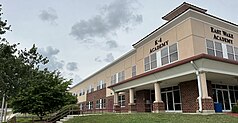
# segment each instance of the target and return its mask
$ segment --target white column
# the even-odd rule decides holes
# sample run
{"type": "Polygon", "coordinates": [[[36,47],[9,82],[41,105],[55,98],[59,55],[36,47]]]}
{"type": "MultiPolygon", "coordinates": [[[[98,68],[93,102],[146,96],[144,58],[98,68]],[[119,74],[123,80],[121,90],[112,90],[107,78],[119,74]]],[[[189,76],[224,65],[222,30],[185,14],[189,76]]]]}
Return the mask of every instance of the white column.
{"type": "Polygon", "coordinates": [[[134,104],[134,89],[129,89],[130,101],[129,99],[130,103],[129,101],[130,104],[134,104]]]}
{"type": "Polygon", "coordinates": [[[155,84],[154,82],[155,95],[155,102],[161,102],[162,101],[161,98],[161,94],[160,85],[157,81],[155,84]]]}
{"type": "Polygon", "coordinates": [[[118,92],[114,92],[114,105],[118,105],[118,92]]]}
{"type": "Polygon", "coordinates": [[[202,97],[203,98],[211,98],[208,96],[208,92],[207,89],[208,91],[207,87],[206,74],[205,72],[201,72],[200,75],[201,83],[202,97]]]}

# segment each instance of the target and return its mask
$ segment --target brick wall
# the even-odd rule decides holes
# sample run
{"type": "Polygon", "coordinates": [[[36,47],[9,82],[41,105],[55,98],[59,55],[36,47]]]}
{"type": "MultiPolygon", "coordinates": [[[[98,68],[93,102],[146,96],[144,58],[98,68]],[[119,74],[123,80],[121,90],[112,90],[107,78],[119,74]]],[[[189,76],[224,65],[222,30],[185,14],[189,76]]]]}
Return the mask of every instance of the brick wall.
{"type": "Polygon", "coordinates": [[[102,88],[104,89],[97,90],[87,94],[86,101],[86,103],[90,101],[93,101],[93,111],[97,110],[96,109],[96,101],[100,99],[106,99],[106,88],[102,88]]]}
{"type": "Polygon", "coordinates": [[[191,80],[193,81],[183,82],[179,84],[180,88],[181,95],[182,105],[182,111],[185,112],[196,112],[197,108],[197,102],[196,102],[198,95],[198,90],[197,81],[195,80],[191,80]]]}
{"type": "Polygon", "coordinates": [[[139,90],[141,91],[137,91],[136,94],[136,102],[137,112],[150,112],[151,110],[151,104],[146,104],[146,100],[150,100],[150,90],[139,90]]]}
{"type": "MultiPolygon", "coordinates": [[[[185,112],[196,112],[198,109],[198,101],[197,99],[199,95],[198,93],[198,89],[197,80],[193,80],[191,81],[183,82],[179,84],[180,88],[182,104],[182,111],[185,112]]],[[[203,109],[208,110],[212,110],[214,106],[213,105],[213,100],[206,100],[208,99],[202,101],[206,103],[203,103],[203,109]]],[[[212,97],[212,85],[210,81],[207,81],[208,95],[208,96],[212,97]]]]}

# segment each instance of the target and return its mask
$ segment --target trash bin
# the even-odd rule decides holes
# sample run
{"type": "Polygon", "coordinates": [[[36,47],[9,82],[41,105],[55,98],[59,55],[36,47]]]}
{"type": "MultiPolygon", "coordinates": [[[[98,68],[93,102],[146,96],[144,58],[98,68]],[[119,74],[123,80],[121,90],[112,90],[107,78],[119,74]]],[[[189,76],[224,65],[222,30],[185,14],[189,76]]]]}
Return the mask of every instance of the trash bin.
{"type": "Polygon", "coordinates": [[[215,112],[222,112],[222,104],[217,102],[215,102],[214,105],[215,112]]]}

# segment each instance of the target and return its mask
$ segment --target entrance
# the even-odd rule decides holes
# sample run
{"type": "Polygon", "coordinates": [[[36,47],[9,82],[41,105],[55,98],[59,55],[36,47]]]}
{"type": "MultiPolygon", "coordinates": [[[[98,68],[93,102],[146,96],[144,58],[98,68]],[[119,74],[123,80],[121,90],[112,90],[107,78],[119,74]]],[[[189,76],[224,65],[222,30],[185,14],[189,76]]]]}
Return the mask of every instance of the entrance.
{"type": "Polygon", "coordinates": [[[213,98],[214,102],[220,103],[222,106],[222,110],[225,111],[229,111],[233,108],[231,107],[236,104],[238,99],[238,86],[221,85],[217,84],[212,84],[213,90],[213,98]]]}
{"type": "Polygon", "coordinates": [[[162,100],[164,103],[166,112],[167,111],[181,111],[181,102],[180,91],[178,86],[172,86],[174,87],[162,88],[161,90],[161,94],[162,100]]]}
{"type": "Polygon", "coordinates": [[[229,98],[228,94],[229,96],[228,91],[229,90],[224,90],[218,89],[216,90],[217,96],[217,102],[222,104],[222,109],[225,110],[231,110],[231,107],[229,98]]]}

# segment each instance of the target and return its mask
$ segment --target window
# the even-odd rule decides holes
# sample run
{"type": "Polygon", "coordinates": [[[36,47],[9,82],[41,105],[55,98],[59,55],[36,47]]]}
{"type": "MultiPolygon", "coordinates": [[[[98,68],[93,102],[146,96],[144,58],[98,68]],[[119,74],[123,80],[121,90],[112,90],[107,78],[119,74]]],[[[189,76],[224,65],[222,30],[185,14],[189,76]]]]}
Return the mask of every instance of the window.
{"type": "Polygon", "coordinates": [[[87,106],[87,109],[92,110],[93,108],[93,102],[91,101],[89,101],[86,106],[87,106]]]}
{"type": "Polygon", "coordinates": [[[151,70],[152,69],[157,68],[157,58],[156,53],[154,53],[149,56],[144,58],[144,63],[145,71],[151,70]]]}
{"type": "Polygon", "coordinates": [[[118,82],[120,82],[124,80],[125,80],[125,75],[124,71],[120,72],[118,74],[118,82]]]}
{"type": "Polygon", "coordinates": [[[207,40],[206,39],[207,48],[207,52],[210,56],[211,55],[215,56],[214,48],[213,41],[207,40]]]}
{"type": "Polygon", "coordinates": [[[136,76],[136,65],[135,65],[133,66],[132,67],[132,77],[136,76]]]}
{"type": "Polygon", "coordinates": [[[157,68],[157,62],[156,53],[155,53],[150,56],[151,60],[151,69],[157,68]]]}
{"type": "Polygon", "coordinates": [[[216,55],[216,56],[221,57],[223,57],[222,44],[221,43],[215,42],[215,47],[216,53],[215,51],[216,55]]]}
{"type": "Polygon", "coordinates": [[[169,46],[169,50],[170,62],[172,62],[178,60],[178,55],[177,48],[177,44],[172,44],[174,45],[169,46]]]}
{"type": "Polygon", "coordinates": [[[83,110],[83,103],[80,103],[80,110],[83,110]]]}
{"type": "Polygon", "coordinates": [[[111,83],[112,85],[116,83],[117,83],[117,74],[115,74],[111,76],[111,83]]]}
{"type": "Polygon", "coordinates": [[[98,82],[97,89],[98,90],[102,89],[106,87],[106,82],[105,84],[103,80],[101,80],[98,82]]]}
{"type": "Polygon", "coordinates": [[[214,44],[214,42],[210,40],[206,40],[207,48],[207,53],[210,55],[221,57],[223,57],[223,54],[222,43],[216,42],[214,44]]]}
{"type": "Polygon", "coordinates": [[[161,50],[161,64],[164,65],[175,61],[178,60],[178,57],[177,44],[174,44],[161,50]]]}
{"type": "Polygon", "coordinates": [[[234,47],[235,58],[237,62],[238,60],[238,48],[236,47],[234,47]]]}
{"type": "Polygon", "coordinates": [[[150,63],[149,56],[145,58],[144,61],[145,67],[145,71],[151,70],[150,69],[150,63]]]}
{"type": "Polygon", "coordinates": [[[84,95],[85,94],[84,89],[81,89],[79,95],[80,96],[84,95]]]}
{"type": "Polygon", "coordinates": [[[118,103],[121,107],[125,106],[125,95],[119,95],[118,98],[118,103]]]}
{"type": "Polygon", "coordinates": [[[96,101],[96,108],[98,109],[102,109],[106,107],[106,99],[100,99],[96,101]]]}
{"type": "Polygon", "coordinates": [[[234,56],[233,47],[229,45],[225,45],[227,46],[227,53],[228,59],[234,60],[234,56]]]}
{"type": "Polygon", "coordinates": [[[87,93],[90,93],[94,91],[94,89],[92,85],[90,85],[87,91],[87,93]]]}

